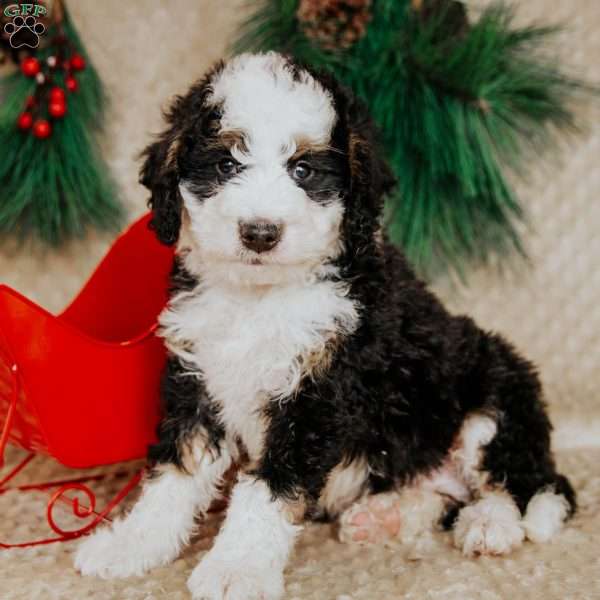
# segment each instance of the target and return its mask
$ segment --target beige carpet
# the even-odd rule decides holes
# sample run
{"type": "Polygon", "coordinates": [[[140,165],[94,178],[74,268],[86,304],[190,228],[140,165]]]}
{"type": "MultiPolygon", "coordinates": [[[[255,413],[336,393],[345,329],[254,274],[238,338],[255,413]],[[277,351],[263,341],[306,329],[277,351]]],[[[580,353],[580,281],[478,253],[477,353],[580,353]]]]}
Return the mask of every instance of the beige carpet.
{"type": "MultiPolygon", "coordinates": [[[[566,147],[560,162],[545,170],[533,169],[528,184],[519,186],[530,216],[530,228],[526,238],[532,265],[517,264],[501,277],[492,269],[473,272],[468,289],[457,288],[450,282],[437,282],[436,288],[454,310],[472,314],[486,327],[507,333],[540,367],[556,429],[560,467],[574,479],[582,507],[577,517],[552,545],[527,545],[506,559],[464,560],[442,533],[418,550],[395,547],[364,550],[345,547],[334,541],[327,526],[310,526],[303,535],[288,572],[288,599],[305,600],[427,600],[585,600],[600,599],[600,212],[600,122],[598,112],[583,113],[589,132],[566,147]]],[[[130,221],[144,210],[146,194],[137,183],[137,154],[161,126],[160,111],[173,93],[181,92],[221,55],[243,11],[243,0],[102,0],[69,0],[69,7],[112,96],[112,110],[103,144],[109,163],[122,189],[130,221]]],[[[184,583],[201,550],[211,542],[202,537],[177,563],[142,578],[113,583],[81,578],[71,568],[72,543],[24,550],[0,551],[0,600],[58,599],[139,600],[188,598],[184,583]]],[[[91,234],[87,240],[73,243],[58,251],[0,249],[0,279],[52,310],[60,310],[76,292],[111,242],[110,235],[91,234]]],[[[564,57],[583,75],[600,82],[600,2],[596,0],[532,0],[516,2],[523,19],[568,20],[570,27],[559,46],[564,57]]],[[[23,539],[44,535],[43,494],[25,496],[9,493],[0,496],[0,541],[23,539]]],[[[23,478],[37,480],[66,474],[50,461],[41,458],[23,478]]],[[[99,487],[100,506],[111,493],[111,479],[99,487]]],[[[12,450],[8,459],[15,461],[19,452],[12,450]]]]}
{"type": "MultiPolygon", "coordinates": [[[[414,547],[406,547],[396,544],[381,547],[359,548],[338,543],[329,525],[309,525],[302,534],[287,573],[287,600],[510,600],[600,600],[600,448],[559,451],[558,457],[561,469],[570,475],[578,491],[581,505],[577,516],[550,544],[538,545],[528,543],[506,558],[466,559],[451,545],[449,533],[438,533],[414,547]]],[[[202,553],[209,547],[218,520],[215,515],[201,530],[197,539],[173,565],[152,571],[146,577],[112,581],[81,577],[73,570],[72,557],[77,541],[34,548],[0,551],[0,599],[7,600],[175,600],[188,598],[185,582],[202,553]]],[[[31,539],[46,532],[44,507],[47,497],[42,493],[23,495],[12,492],[0,496],[0,540],[31,539]]],[[[57,477],[64,473],[51,461],[41,459],[34,469],[37,478],[57,477]]],[[[98,487],[100,504],[122,484],[122,479],[110,479],[98,487]]],[[[56,514],[61,525],[73,527],[76,519],[58,508],[56,514]]],[[[15,459],[18,452],[13,450],[10,456],[15,459]]]]}

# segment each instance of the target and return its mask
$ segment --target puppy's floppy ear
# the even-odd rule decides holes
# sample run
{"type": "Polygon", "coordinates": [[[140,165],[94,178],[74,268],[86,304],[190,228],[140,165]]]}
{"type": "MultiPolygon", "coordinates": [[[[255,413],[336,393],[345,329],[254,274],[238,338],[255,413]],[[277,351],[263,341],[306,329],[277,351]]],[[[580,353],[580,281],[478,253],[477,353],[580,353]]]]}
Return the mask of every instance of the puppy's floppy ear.
{"type": "Polygon", "coordinates": [[[148,146],[141,155],[145,160],[141,168],[139,181],[152,192],[148,202],[153,214],[150,226],[155,232],[160,242],[167,245],[172,245],[178,240],[181,223],[182,200],[179,190],[179,179],[177,161],[177,156],[182,134],[180,125],[181,121],[179,114],[183,100],[179,96],[170,110],[165,116],[170,125],[158,138],[156,142],[148,146]]]}
{"type": "Polygon", "coordinates": [[[154,214],[149,226],[154,229],[159,240],[166,245],[172,245],[178,241],[182,218],[183,201],[179,189],[180,178],[178,158],[184,148],[189,148],[190,130],[211,111],[206,106],[206,101],[211,89],[211,81],[224,67],[224,61],[218,61],[203,78],[194,84],[185,96],[176,96],[169,110],[165,112],[165,118],[169,126],[158,138],[156,142],[148,146],[141,155],[145,160],[140,172],[139,181],[152,192],[148,203],[154,214]]]}
{"type": "Polygon", "coordinates": [[[395,177],[384,156],[379,140],[378,131],[362,101],[354,97],[351,93],[345,91],[345,102],[346,120],[348,131],[348,147],[351,181],[351,191],[378,215],[381,210],[384,196],[392,190],[396,182],[395,177]]]}
{"type": "Polygon", "coordinates": [[[343,85],[328,71],[313,68],[305,64],[290,59],[292,67],[297,71],[306,71],[327,90],[332,94],[338,118],[332,137],[335,146],[346,148],[349,160],[350,184],[350,196],[356,199],[363,209],[369,210],[373,215],[378,216],[383,206],[383,197],[393,189],[396,183],[394,174],[384,157],[383,150],[379,141],[379,131],[372,119],[366,106],[350,89],[343,85]]]}

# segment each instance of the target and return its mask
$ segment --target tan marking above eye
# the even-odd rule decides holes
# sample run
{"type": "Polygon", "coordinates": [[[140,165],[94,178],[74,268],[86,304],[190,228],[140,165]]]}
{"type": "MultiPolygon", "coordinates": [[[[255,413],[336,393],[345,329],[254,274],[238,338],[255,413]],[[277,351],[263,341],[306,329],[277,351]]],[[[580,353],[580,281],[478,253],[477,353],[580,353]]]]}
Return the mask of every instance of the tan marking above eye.
{"type": "Polygon", "coordinates": [[[247,138],[245,134],[242,130],[224,130],[219,133],[218,137],[220,142],[229,150],[235,147],[240,151],[245,153],[248,152],[247,144],[246,140],[247,138]]]}
{"type": "Polygon", "coordinates": [[[325,151],[332,149],[329,145],[325,143],[316,143],[312,141],[302,137],[295,140],[296,144],[296,149],[292,156],[288,159],[292,161],[297,161],[305,155],[308,155],[312,153],[325,151]]]}

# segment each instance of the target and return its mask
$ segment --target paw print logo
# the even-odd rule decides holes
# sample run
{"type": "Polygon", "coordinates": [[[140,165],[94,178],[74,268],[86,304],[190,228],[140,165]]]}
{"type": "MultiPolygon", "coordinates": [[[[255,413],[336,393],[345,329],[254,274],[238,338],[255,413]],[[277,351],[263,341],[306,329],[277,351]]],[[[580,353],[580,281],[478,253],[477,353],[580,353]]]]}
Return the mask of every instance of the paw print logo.
{"type": "Polygon", "coordinates": [[[16,49],[25,46],[33,49],[38,47],[41,35],[45,32],[45,26],[33,16],[30,15],[25,18],[21,16],[15,16],[11,22],[5,24],[4,29],[5,33],[9,35],[9,42],[11,46],[16,49]]]}

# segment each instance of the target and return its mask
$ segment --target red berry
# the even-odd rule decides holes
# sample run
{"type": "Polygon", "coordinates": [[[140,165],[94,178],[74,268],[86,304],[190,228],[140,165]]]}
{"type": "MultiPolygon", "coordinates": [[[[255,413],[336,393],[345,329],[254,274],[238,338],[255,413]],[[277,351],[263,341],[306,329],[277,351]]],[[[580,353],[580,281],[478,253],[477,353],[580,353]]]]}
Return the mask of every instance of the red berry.
{"type": "Polygon", "coordinates": [[[58,101],[50,101],[48,108],[48,112],[52,117],[56,118],[60,118],[64,116],[66,112],[66,103],[58,101]]]}
{"type": "Polygon", "coordinates": [[[42,139],[47,138],[51,135],[51,131],[52,131],[50,123],[46,119],[41,119],[36,121],[33,125],[33,135],[38,138],[42,139]]]}
{"type": "Polygon", "coordinates": [[[73,92],[77,90],[78,88],[78,84],[75,78],[71,76],[68,76],[65,80],[65,85],[68,91],[73,92]]]}
{"type": "Polygon", "coordinates": [[[23,112],[19,117],[17,121],[17,126],[18,124],[19,129],[24,130],[31,128],[33,121],[33,115],[29,112],[23,112]]]}
{"type": "Polygon", "coordinates": [[[85,69],[86,65],[85,59],[80,55],[76,54],[75,54],[71,57],[70,61],[70,65],[73,70],[80,71],[85,69]]]}
{"type": "Polygon", "coordinates": [[[27,57],[22,61],[21,65],[21,69],[24,75],[28,77],[33,77],[40,72],[40,63],[36,58],[32,57],[27,57]]]}
{"type": "Polygon", "coordinates": [[[60,87],[56,86],[51,89],[49,93],[49,98],[50,102],[64,102],[66,97],[65,91],[60,87]]]}
{"type": "Polygon", "coordinates": [[[35,97],[33,96],[28,96],[26,100],[26,106],[27,108],[31,108],[35,106],[36,102],[35,97]]]}

